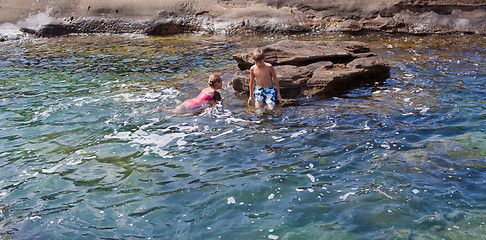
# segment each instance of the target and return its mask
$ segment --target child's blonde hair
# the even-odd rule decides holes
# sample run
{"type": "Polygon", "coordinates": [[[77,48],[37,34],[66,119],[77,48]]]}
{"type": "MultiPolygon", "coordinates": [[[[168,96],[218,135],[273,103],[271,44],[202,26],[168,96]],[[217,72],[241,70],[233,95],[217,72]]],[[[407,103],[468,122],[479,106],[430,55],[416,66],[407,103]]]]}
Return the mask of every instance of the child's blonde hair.
{"type": "Polygon", "coordinates": [[[252,56],[254,61],[259,61],[264,60],[265,56],[265,55],[262,49],[260,48],[258,48],[253,51],[252,56]]]}
{"type": "Polygon", "coordinates": [[[209,78],[208,83],[210,87],[214,88],[214,84],[218,82],[222,82],[222,77],[218,74],[211,74],[209,78]]]}

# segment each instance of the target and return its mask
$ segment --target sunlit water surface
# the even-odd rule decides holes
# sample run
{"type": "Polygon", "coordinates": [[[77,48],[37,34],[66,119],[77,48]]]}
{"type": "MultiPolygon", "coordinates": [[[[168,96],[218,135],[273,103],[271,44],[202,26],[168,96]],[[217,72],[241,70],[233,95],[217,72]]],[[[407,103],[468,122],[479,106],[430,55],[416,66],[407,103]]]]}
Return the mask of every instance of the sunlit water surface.
{"type": "Polygon", "coordinates": [[[215,36],[188,34],[161,38],[128,35],[110,36],[76,36],[48,39],[29,39],[0,43],[0,237],[16,239],[374,239],[485,239],[486,233],[486,38],[481,36],[404,36],[378,35],[351,36],[341,35],[285,37],[281,36],[215,36]],[[362,87],[336,98],[302,98],[295,105],[279,107],[275,112],[259,113],[246,105],[246,96],[234,92],[229,82],[236,69],[232,54],[287,38],[301,40],[357,40],[370,43],[372,50],[386,58],[392,66],[391,76],[385,83],[362,87]],[[210,73],[220,73],[224,76],[223,102],[209,107],[193,116],[172,117],[165,113],[150,114],[150,110],[159,107],[172,108],[185,99],[193,97],[203,88],[210,73]]]}

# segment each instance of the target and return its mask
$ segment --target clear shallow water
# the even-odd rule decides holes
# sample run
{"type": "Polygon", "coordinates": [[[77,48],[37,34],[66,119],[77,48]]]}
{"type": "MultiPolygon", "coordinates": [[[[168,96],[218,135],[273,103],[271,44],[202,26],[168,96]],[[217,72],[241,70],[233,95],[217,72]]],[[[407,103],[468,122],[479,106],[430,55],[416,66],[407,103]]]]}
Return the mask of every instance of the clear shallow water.
{"type": "Polygon", "coordinates": [[[478,36],[442,36],[422,37],[378,35],[352,37],[339,35],[314,37],[310,36],[294,37],[303,40],[358,40],[373,43],[373,50],[388,59],[393,66],[391,76],[384,84],[356,89],[341,97],[329,99],[300,99],[296,106],[281,107],[274,113],[259,114],[246,106],[246,97],[234,92],[228,83],[237,66],[230,58],[233,53],[283,39],[284,37],[212,36],[190,34],[163,38],[151,38],[140,36],[81,36],[50,39],[31,39],[0,44],[0,231],[2,238],[23,239],[253,239],[480,239],[486,237],[486,132],[486,38],[478,36]],[[183,100],[195,96],[205,86],[208,75],[214,72],[221,73],[225,79],[222,104],[212,106],[194,116],[170,117],[163,113],[151,114],[147,112],[157,107],[174,107],[183,100]]]}

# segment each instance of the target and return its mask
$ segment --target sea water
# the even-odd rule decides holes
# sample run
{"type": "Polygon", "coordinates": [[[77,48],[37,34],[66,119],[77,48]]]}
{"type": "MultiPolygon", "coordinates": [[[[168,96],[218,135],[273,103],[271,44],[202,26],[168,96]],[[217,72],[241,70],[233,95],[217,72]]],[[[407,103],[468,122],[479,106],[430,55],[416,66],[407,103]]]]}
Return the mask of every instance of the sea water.
{"type": "Polygon", "coordinates": [[[478,35],[420,36],[375,34],[356,36],[341,35],[295,36],[232,36],[186,34],[167,37],[150,37],[135,35],[74,36],[45,39],[27,38],[0,43],[0,237],[10,239],[467,239],[484,239],[486,235],[486,39],[478,35]],[[391,63],[391,77],[384,82],[361,87],[334,98],[300,98],[294,105],[278,107],[274,112],[258,112],[246,104],[247,96],[234,91],[228,83],[237,69],[231,55],[284,39],[305,40],[357,40],[369,43],[373,50],[391,63]],[[156,108],[173,108],[184,100],[195,96],[204,88],[211,73],[219,73],[224,77],[223,101],[188,116],[172,116],[166,113],[149,113],[156,108]]]}

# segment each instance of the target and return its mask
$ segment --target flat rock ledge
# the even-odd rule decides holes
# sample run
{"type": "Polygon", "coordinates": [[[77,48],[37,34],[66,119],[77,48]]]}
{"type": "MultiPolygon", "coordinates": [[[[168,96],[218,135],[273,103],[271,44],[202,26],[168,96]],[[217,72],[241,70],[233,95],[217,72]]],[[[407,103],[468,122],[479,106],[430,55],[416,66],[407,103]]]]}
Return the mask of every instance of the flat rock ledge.
{"type": "MultiPolygon", "coordinates": [[[[287,99],[294,99],[306,96],[313,96],[317,95],[329,97],[336,96],[367,83],[384,82],[390,75],[390,66],[385,59],[371,52],[369,47],[366,43],[354,41],[343,42],[329,41],[300,41],[285,40],[261,48],[267,57],[266,61],[274,66],[279,80],[282,98],[287,99]]],[[[249,93],[249,68],[255,63],[251,57],[252,50],[232,56],[237,63],[240,71],[236,72],[231,83],[236,92],[249,93]]]]}

